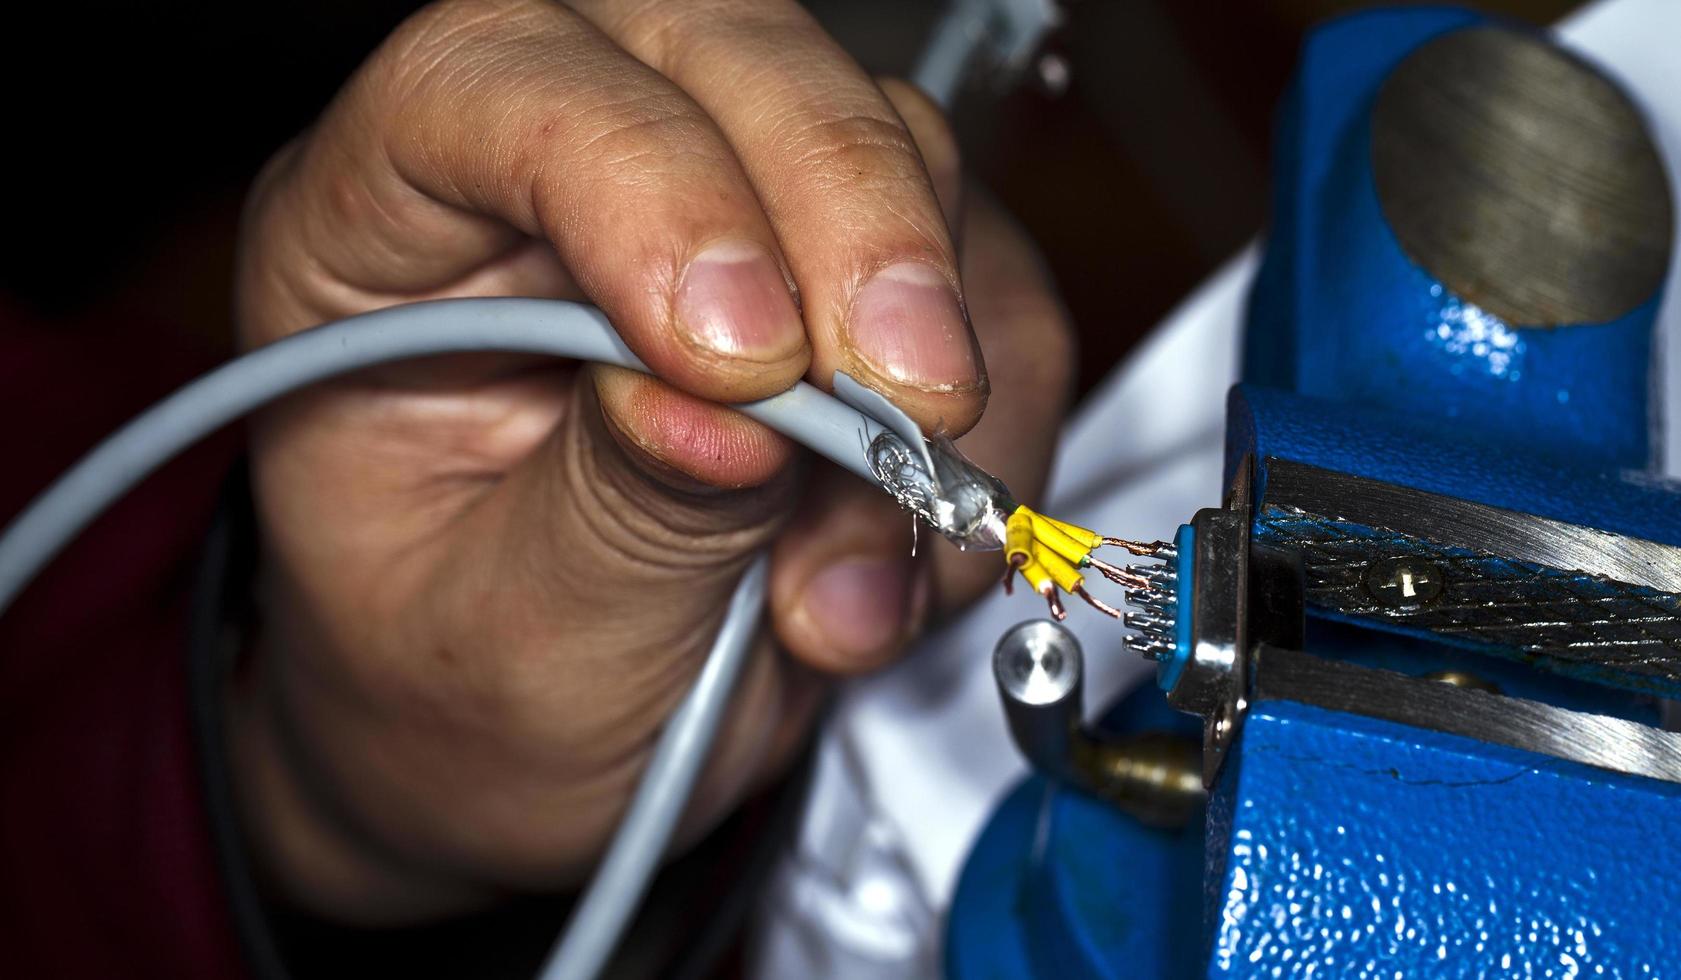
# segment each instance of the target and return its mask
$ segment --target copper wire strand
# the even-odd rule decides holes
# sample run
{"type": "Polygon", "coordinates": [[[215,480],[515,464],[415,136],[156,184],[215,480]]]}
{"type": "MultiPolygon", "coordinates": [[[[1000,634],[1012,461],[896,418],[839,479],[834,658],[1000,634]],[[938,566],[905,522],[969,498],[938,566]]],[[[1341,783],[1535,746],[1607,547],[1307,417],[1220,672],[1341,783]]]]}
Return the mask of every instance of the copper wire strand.
{"type": "Polygon", "coordinates": [[[1084,560],[1083,564],[1095,569],[1110,581],[1122,586],[1132,588],[1148,588],[1149,582],[1143,576],[1133,573],[1092,556],[1088,555],[1084,560]]]}
{"type": "Polygon", "coordinates": [[[1005,572],[1002,581],[1003,589],[1006,596],[1013,596],[1013,577],[1027,564],[1027,555],[1017,553],[1007,559],[1005,572]]]}
{"type": "Polygon", "coordinates": [[[1045,587],[1040,590],[1040,594],[1045,598],[1051,614],[1056,621],[1060,622],[1066,620],[1067,612],[1057,596],[1054,585],[1047,583],[1045,587]]]}
{"type": "Polygon", "coordinates": [[[1075,593],[1092,606],[1102,613],[1118,620],[1123,619],[1123,614],[1117,609],[1091,595],[1083,586],[1076,586],[1075,593]]]}
{"type": "Polygon", "coordinates": [[[1154,556],[1169,545],[1162,541],[1150,542],[1143,542],[1102,535],[1100,545],[1121,547],[1136,555],[1143,556],[1154,556]]]}

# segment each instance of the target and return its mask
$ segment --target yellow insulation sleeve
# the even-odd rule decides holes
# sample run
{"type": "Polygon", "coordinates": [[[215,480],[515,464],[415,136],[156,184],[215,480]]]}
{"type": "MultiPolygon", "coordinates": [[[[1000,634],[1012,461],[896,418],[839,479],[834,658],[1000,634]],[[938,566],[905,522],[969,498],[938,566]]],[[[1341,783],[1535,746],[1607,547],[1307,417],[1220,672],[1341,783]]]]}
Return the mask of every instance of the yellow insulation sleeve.
{"type": "Polygon", "coordinates": [[[1048,571],[1036,562],[1030,560],[1020,568],[1020,573],[1034,591],[1042,593],[1049,589],[1054,589],[1054,580],[1048,571]]]}
{"type": "Polygon", "coordinates": [[[1077,566],[1085,560],[1091,551],[1091,547],[1084,545],[1078,540],[1066,533],[1054,523],[1039,514],[1029,511],[1033,535],[1035,540],[1070,563],[1077,566]]]}
{"type": "Polygon", "coordinates": [[[1031,559],[1031,547],[1034,537],[1031,513],[1025,506],[1021,506],[1006,521],[1005,559],[1008,565],[1015,566],[1031,559]]]}
{"type": "Polygon", "coordinates": [[[1080,543],[1089,551],[1098,547],[1103,542],[1103,536],[1097,533],[1072,524],[1034,513],[1038,521],[1053,527],[1074,540],[1080,543]]]}
{"type": "Polygon", "coordinates": [[[1083,577],[1074,565],[1047,547],[1042,542],[1035,540],[1032,551],[1032,563],[1042,567],[1061,590],[1071,594],[1083,585],[1083,577]]]}

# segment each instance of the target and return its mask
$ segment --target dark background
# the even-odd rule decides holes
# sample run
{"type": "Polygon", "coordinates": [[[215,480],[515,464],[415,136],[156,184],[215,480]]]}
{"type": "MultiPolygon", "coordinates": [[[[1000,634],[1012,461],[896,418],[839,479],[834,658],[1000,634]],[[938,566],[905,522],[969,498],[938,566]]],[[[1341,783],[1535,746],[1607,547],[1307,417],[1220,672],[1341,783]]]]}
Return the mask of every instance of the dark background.
{"type": "MultiPolygon", "coordinates": [[[[243,190],[267,155],[306,126],[358,62],[417,4],[395,0],[305,0],[275,6],[194,1],[149,7],[107,2],[32,8],[9,39],[4,77],[8,139],[0,164],[9,203],[0,261],[0,317],[57,332],[108,330],[116,323],[151,332],[160,348],[192,347],[208,358],[226,354],[232,253],[243,190]]],[[[1304,31],[1317,20],[1366,5],[1347,0],[1075,0],[1064,4],[1068,22],[1050,44],[1072,68],[1068,89],[1055,97],[1031,77],[1007,93],[977,83],[964,93],[954,113],[967,164],[1021,218],[1046,251],[1082,338],[1081,391],[1088,389],[1188,290],[1260,229],[1264,219],[1271,117],[1304,31]]],[[[873,72],[906,73],[939,6],[938,0],[811,0],[814,11],[873,72]]],[[[1548,23],[1576,5],[1568,0],[1497,0],[1482,7],[1534,22],[1548,23]]]]}

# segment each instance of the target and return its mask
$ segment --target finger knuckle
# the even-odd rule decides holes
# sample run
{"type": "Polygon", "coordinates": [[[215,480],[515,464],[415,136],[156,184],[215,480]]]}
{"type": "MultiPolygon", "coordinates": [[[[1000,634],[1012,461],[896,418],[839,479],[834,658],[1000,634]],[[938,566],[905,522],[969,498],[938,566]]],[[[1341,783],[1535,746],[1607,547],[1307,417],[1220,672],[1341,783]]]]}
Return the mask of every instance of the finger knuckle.
{"type": "Polygon", "coordinates": [[[924,92],[916,86],[897,78],[888,77],[879,79],[878,84],[905,121],[912,134],[926,166],[938,178],[954,176],[959,171],[961,155],[954,132],[943,110],[924,92]]]}
{"type": "Polygon", "coordinates": [[[623,40],[628,49],[645,53],[651,62],[676,77],[683,74],[682,66],[693,51],[726,38],[735,50],[747,56],[771,52],[791,22],[799,22],[799,7],[756,0],[632,0],[616,4],[610,15],[609,33],[623,40]]]}
{"type": "Polygon", "coordinates": [[[786,140],[790,165],[803,189],[826,191],[842,188],[894,190],[926,184],[924,166],[905,128],[897,121],[866,110],[803,121],[792,128],[786,140]]]}
{"type": "Polygon", "coordinates": [[[423,90],[430,81],[455,69],[463,53],[499,36],[517,37],[524,32],[525,22],[544,13],[539,4],[529,0],[439,0],[414,13],[392,33],[370,64],[370,77],[388,86],[397,101],[423,90]]]}
{"type": "Polygon", "coordinates": [[[599,173],[640,177],[648,172],[678,174],[694,169],[696,163],[711,165],[719,161],[708,123],[698,110],[683,100],[664,93],[647,93],[605,101],[572,119],[569,137],[578,153],[589,158],[599,173]]]}
{"type": "Polygon", "coordinates": [[[715,5],[695,0],[676,2],[669,0],[631,0],[617,4],[609,15],[612,19],[611,34],[625,39],[631,48],[650,51],[660,56],[681,50],[683,29],[698,15],[704,24],[713,18],[715,5]]]}
{"type": "Polygon", "coordinates": [[[927,173],[906,131],[896,122],[867,112],[823,118],[803,124],[792,137],[787,174],[775,192],[766,196],[766,208],[774,217],[795,218],[816,209],[826,214],[831,227],[842,233],[859,233],[879,249],[935,255],[952,262],[945,221],[934,198],[927,173]]]}
{"type": "MultiPolygon", "coordinates": [[[[579,102],[558,103],[554,109],[523,114],[532,120],[526,130],[514,139],[515,170],[532,174],[536,209],[542,215],[561,220],[577,220],[586,210],[601,214],[635,200],[639,212],[633,217],[649,229],[682,219],[680,213],[662,213],[662,209],[680,210],[691,202],[720,196],[718,176],[734,166],[698,109],[678,96],[655,91],[607,98],[582,107],[579,102]]],[[[676,249],[668,256],[649,256],[674,274],[680,255],[676,249]]]]}
{"type": "Polygon", "coordinates": [[[1066,317],[1059,313],[1047,320],[1045,327],[1039,334],[1039,348],[1042,352],[1042,383],[1047,390],[1064,391],[1072,385],[1077,373],[1078,349],[1077,339],[1066,317]]]}

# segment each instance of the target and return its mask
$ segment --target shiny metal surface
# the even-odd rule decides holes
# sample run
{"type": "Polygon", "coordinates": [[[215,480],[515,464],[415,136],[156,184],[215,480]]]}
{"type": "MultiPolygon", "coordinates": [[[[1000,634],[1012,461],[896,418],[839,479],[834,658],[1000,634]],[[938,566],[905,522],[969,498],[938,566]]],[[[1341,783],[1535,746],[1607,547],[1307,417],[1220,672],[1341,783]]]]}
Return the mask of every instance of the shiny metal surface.
{"type": "Polygon", "coordinates": [[[1672,224],[1670,192],[1660,157],[1637,109],[1609,78],[1536,32],[1489,25],[1454,31],[1424,44],[1402,61],[1380,88],[1371,121],[1372,167],[1383,212],[1407,254],[1460,298],[1514,327],[1600,323],[1616,319],[1648,300],[1660,285],[1667,268],[1672,224]]]}
{"type": "Polygon", "coordinates": [[[1206,798],[1202,777],[1200,753],[1194,740],[1163,732],[1146,732],[1113,738],[1082,738],[1075,743],[1077,768],[1084,776],[1079,786],[1106,800],[1146,824],[1161,827],[1181,827],[1202,809],[1206,798]]]}
{"type": "Polygon", "coordinates": [[[1416,606],[1431,602],[1441,594],[1443,574],[1440,568],[1428,561],[1400,558],[1375,563],[1368,568],[1365,577],[1366,590],[1380,603],[1391,606],[1416,606]]]}
{"type": "Polygon", "coordinates": [[[870,468],[885,490],[907,511],[962,550],[1000,550],[1004,545],[1005,521],[1017,506],[1006,485],[967,459],[949,439],[939,436],[924,441],[918,454],[897,433],[885,429],[875,436],[867,448],[867,458],[870,468]],[[932,474],[925,467],[924,456],[934,464],[932,474]]]}
{"type": "Polygon", "coordinates": [[[861,414],[863,433],[871,440],[862,447],[870,471],[900,506],[929,528],[947,538],[961,550],[997,550],[1003,547],[1004,522],[1017,505],[1005,484],[967,459],[950,439],[940,435],[926,439],[917,423],[888,399],[841,371],[832,376],[835,396],[861,414]]]}
{"type": "Polygon", "coordinates": [[[1496,653],[1622,686],[1671,695],[1681,690],[1681,548],[1606,532],[1274,459],[1253,529],[1258,543],[1301,555],[1307,604],[1338,615],[1474,643],[1496,653]],[[1436,578],[1407,602],[1373,587],[1374,572],[1385,582],[1400,562],[1436,578]]]}
{"type": "Polygon", "coordinates": [[[1519,561],[1586,573],[1667,592],[1681,592],[1681,548],[1439,495],[1274,458],[1268,460],[1264,504],[1321,515],[1341,523],[1363,524],[1519,561]]]}
{"type": "Polygon", "coordinates": [[[1179,826],[1201,807],[1204,799],[1197,746],[1189,740],[1157,732],[1111,738],[1087,731],[1083,724],[1083,656],[1077,639],[1063,626],[1047,619],[1021,623],[1004,633],[993,653],[993,671],[1012,738],[1028,762],[1038,771],[1104,799],[1146,823],[1162,826],[1179,826]]]}
{"type": "Polygon", "coordinates": [[[993,671],[1010,731],[1019,750],[1033,767],[1061,779],[1074,779],[1072,744],[1083,717],[1082,690],[1083,660],[1078,642],[1067,629],[1050,620],[1036,620],[1020,623],[1003,634],[993,654],[993,671]]]}
{"type": "Polygon", "coordinates": [[[1276,647],[1259,646],[1254,656],[1251,701],[1255,704],[1272,700],[1291,701],[1530,751],[1615,772],[1681,783],[1681,735],[1617,718],[1572,711],[1532,701],[1502,696],[1485,690],[1320,659],[1307,654],[1276,647]]]}
{"type": "Polygon", "coordinates": [[[1175,708],[1204,717],[1203,774],[1205,785],[1212,786],[1231,744],[1239,732],[1245,707],[1246,661],[1242,653],[1248,649],[1248,591],[1249,513],[1246,508],[1238,510],[1207,509],[1196,513],[1191,522],[1195,532],[1195,552],[1190,583],[1181,583],[1180,616],[1185,614],[1184,590],[1190,590],[1190,659],[1177,683],[1168,691],[1167,699],[1175,708]]]}
{"type": "Polygon", "coordinates": [[[1179,562],[1176,554],[1157,562],[1137,562],[1127,565],[1125,571],[1141,581],[1142,585],[1128,587],[1125,592],[1126,604],[1140,611],[1126,613],[1122,624],[1139,632],[1125,636],[1124,642],[1128,649],[1150,660],[1159,660],[1172,657],[1175,652],[1180,611],[1178,599],[1178,576],[1179,562]]]}
{"type": "Polygon", "coordinates": [[[1034,620],[1019,624],[1004,635],[994,652],[994,672],[996,680],[1009,703],[1035,708],[1060,705],[1078,699],[1082,683],[1083,657],[1077,641],[1067,629],[1050,620],[1034,620]]]}

